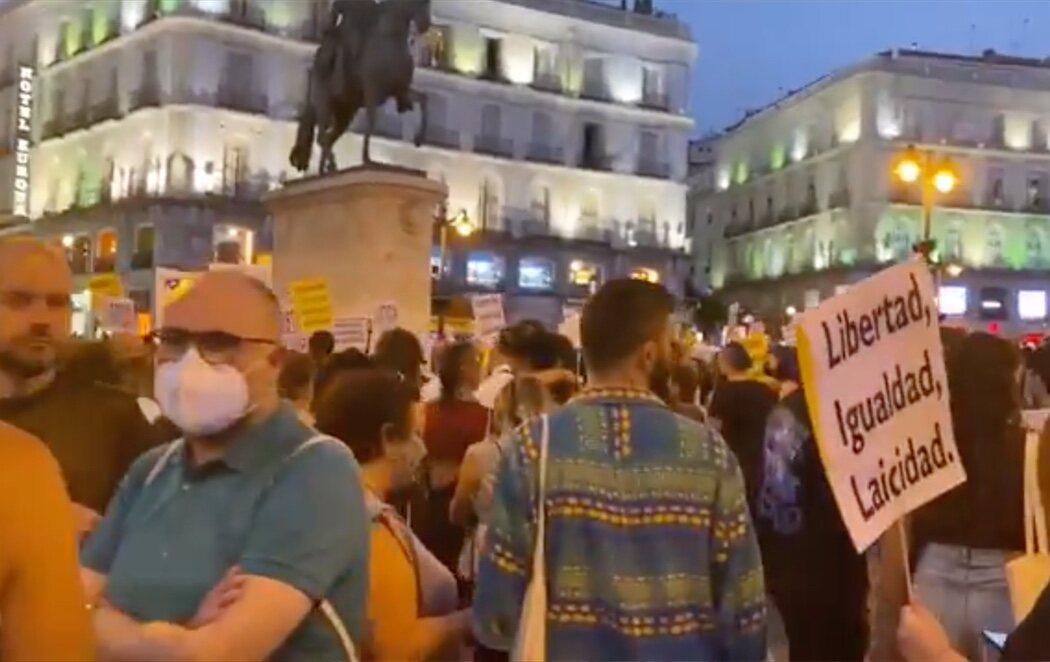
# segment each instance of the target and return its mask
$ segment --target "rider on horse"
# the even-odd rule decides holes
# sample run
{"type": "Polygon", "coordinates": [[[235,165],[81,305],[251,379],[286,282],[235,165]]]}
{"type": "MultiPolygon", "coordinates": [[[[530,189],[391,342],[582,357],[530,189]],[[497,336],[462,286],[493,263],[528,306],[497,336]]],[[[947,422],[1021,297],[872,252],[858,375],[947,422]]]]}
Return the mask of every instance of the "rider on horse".
{"type": "Polygon", "coordinates": [[[378,13],[378,8],[375,0],[334,0],[332,7],[328,26],[316,55],[315,65],[322,77],[331,81],[331,89],[336,96],[342,96],[346,91],[347,73],[355,71],[368,34],[378,13]]]}

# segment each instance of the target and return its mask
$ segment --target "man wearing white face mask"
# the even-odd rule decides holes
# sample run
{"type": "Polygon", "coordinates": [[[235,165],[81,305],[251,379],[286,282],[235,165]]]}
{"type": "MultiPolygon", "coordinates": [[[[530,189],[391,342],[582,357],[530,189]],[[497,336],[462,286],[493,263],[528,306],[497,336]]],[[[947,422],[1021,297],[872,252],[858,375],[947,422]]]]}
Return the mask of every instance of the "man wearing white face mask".
{"type": "Polygon", "coordinates": [[[368,569],[368,522],[357,463],[345,446],[302,425],[291,405],[280,401],[277,391],[280,322],[276,297],[259,282],[234,272],[207,273],[189,293],[165,310],[165,327],[159,334],[155,393],[166,416],[184,432],[185,439],[145,454],[131,467],[103,520],[82,551],[83,577],[102,660],[168,659],[177,660],[351,659],[362,633],[368,569]]]}

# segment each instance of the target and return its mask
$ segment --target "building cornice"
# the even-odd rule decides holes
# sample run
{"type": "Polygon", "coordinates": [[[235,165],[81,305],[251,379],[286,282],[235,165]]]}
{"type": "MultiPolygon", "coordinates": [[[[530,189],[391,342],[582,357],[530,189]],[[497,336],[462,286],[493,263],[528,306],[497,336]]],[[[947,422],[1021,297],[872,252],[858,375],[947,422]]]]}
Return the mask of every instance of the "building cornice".
{"type": "MultiPolygon", "coordinates": [[[[647,124],[668,126],[687,131],[693,130],[694,122],[691,116],[612,102],[596,101],[572,96],[561,93],[538,90],[530,86],[484,80],[462,73],[417,66],[414,73],[420,80],[458,86],[471,91],[483,91],[507,97],[509,102],[526,104],[545,103],[571,111],[590,110],[600,114],[623,117],[627,121],[647,124]]],[[[153,20],[128,33],[120,35],[96,47],[63,61],[54,63],[42,69],[38,75],[51,76],[104,56],[115,50],[142,40],[151,40],[171,31],[188,33],[204,31],[224,40],[233,34],[247,42],[285,50],[304,58],[310,58],[318,46],[314,43],[272,34],[267,32],[198,16],[166,15],[153,20]]]]}

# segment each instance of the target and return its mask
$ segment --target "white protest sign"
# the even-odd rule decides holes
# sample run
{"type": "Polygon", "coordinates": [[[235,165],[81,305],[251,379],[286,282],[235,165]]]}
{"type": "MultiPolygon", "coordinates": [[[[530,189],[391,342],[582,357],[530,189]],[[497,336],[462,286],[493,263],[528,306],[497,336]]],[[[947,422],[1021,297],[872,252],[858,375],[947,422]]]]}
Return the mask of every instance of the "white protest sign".
{"type": "Polygon", "coordinates": [[[335,351],[342,351],[352,347],[363,351],[368,347],[371,321],[368,317],[358,317],[334,318],[332,332],[335,339],[335,351]]]}
{"type": "Polygon", "coordinates": [[[475,334],[480,338],[495,336],[506,324],[502,296],[497,294],[477,295],[471,298],[475,324],[475,334]]]}
{"type": "Polygon", "coordinates": [[[374,317],[374,332],[377,337],[381,337],[385,333],[398,327],[399,321],[399,311],[397,303],[392,301],[379,304],[374,317]]]}
{"type": "Polygon", "coordinates": [[[915,261],[894,266],[852,287],[847,293],[828,300],[797,317],[797,340],[806,398],[825,469],[843,519],[858,551],[863,551],[899,518],[966,480],[954,438],[933,281],[925,264],[915,261]]]}
{"type": "Polygon", "coordinates": [[[138,321],[134,302],[130,298],[118,297],[99,296],[94,298],[94,311],[99,323],[99,328],[108,333],[122,333],[134,335],[138,335],[138,321]]]}
{"type": "Polygon", "coordinates": [[[573,347],[578,349],[582,346],[581,337],[581,323],[582,315],[578,311],[565,318],[559,326],[559,333],[569,339],[572,343],[573,347]]]}

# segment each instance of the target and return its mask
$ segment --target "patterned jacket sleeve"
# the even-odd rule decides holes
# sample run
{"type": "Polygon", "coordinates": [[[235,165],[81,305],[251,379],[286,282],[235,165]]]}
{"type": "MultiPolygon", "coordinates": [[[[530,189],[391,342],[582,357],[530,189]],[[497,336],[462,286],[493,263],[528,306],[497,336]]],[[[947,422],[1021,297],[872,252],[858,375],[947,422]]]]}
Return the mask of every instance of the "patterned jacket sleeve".
{"type": "Polygon", "coordinates": [[[526,590],[534,543],[534,520],[533,499],[536,450],[534,425],[526,425],[500,442],[502,453],[497,472],[487,531],[479,562],[473,606],[473,628],[475,636],[486,647],[497,650],[509,650],[513,643],[521,613],[521,607],[526,590]]]}
{"type": "Polygon", "coordinates": [[[723,651],[720,659],[743,660],[766,660],[766,613],[763,571],[757,539],[747,504],[743,478],[737,460],[731,452],[727,452],[715,499],[712,517],[712,559],[711,578],[718,631],[723,633],[723,651]]]}

